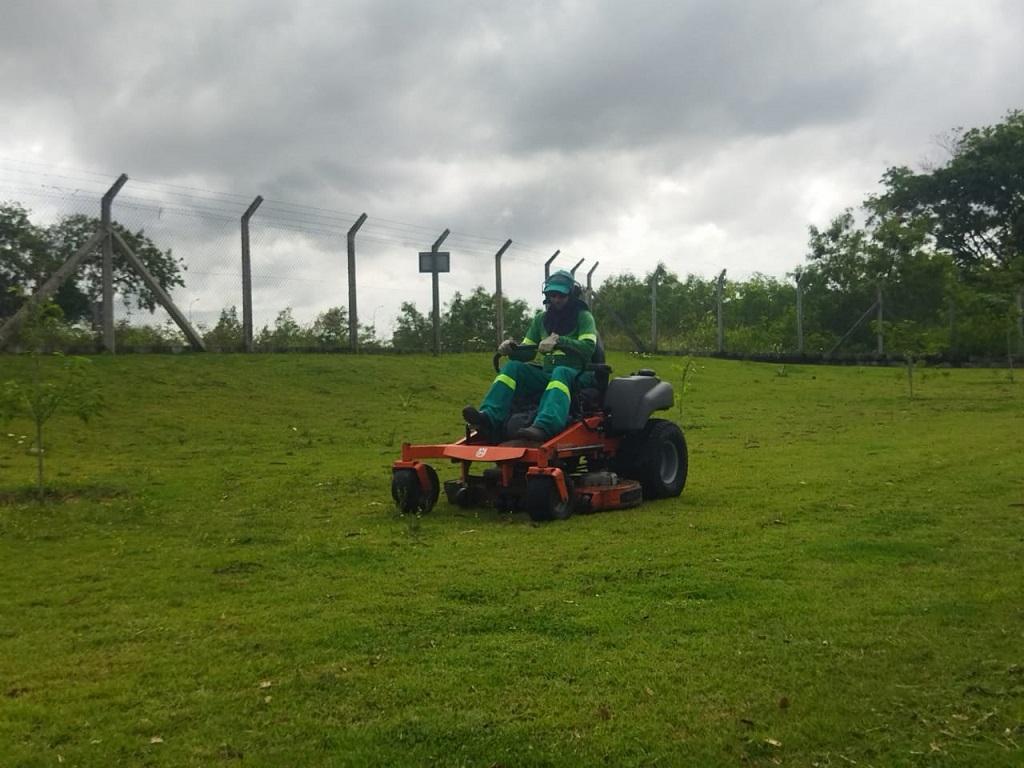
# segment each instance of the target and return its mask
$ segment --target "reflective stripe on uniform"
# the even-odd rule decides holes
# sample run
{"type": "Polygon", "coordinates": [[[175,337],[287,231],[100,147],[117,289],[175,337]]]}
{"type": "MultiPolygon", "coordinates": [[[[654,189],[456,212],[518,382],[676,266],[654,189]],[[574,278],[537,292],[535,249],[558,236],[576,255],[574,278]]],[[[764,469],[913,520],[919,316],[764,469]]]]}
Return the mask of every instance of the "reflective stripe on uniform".
{"type": "Polygon", "coordinates": [[[556,380],[552,380],[547,384],[546,390],[556,389],[562,391],[567,397],[571,399],[570,391],[568,386],[563,382],[556,380]]]}
{"type": "Polygon", "coordinates": [[[516,380],[509,376],[505,374],[499,374],[494,381],[497,383],[499,382],[504,384],[514,391],[516,388],[516,380]]]}
{"type": "Polygon", "coordinates": [[[526,336],[522,339],[521,345],[528,346],[535,346],[539,343],[537,341],[532,339],[528,336],[526,336]]]}
{"type": "Polygon", "coordinates": [[[578,340],[583,341],[587,340],[592,341],[596,344],[597,340],[597,335],[595,334],[585,333],[587,334],[582,334],[578,336],[578,340]]]}

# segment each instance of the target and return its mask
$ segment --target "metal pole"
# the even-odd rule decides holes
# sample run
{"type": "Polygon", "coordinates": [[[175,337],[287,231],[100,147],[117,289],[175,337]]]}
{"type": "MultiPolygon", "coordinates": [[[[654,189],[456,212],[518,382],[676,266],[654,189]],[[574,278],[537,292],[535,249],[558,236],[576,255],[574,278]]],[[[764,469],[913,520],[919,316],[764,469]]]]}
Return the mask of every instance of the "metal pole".
{"type": "Polygon", "coordinates": [[[723,269],[718,277],[717,284],[717,350],[720,355],[724,352],[724,332],[723,309],[723,288],[726,271],[723,269]]]}
{"type": "Polygon", "coordinates": [[[253,201],[241,217],[242,276],[243,334],[244,351],[253,352],[253,333],[251,272],[249,226],[249,220],[263,201],[262,197],[258,195],[253,201]]]}
{"type": "Polygon", "coordinates": [[[107,353],[115,353],[114,315],[113,300],[113,253],[112,204],[113,200],[128,179],[127,175],[122,173],[102,198],[101,203],[101,222],[104,235],[102,243],[102,292],[103,314],[103,343],[107,353]]]}
{"type": "Polygon", "coordinates": [[[957,345],[956,322],[956,307],[954,297],[949,297],[948,302],[949,330],[949,337],[948,342],[951,355],[955,360],[957,357],[957,345]]]}
{"type": "Polygon", "coordinates": [[[884,354],[884,341],[883,322],[884,318],[883,305],[882,285],[880,281],[876,285],[877,323],[877,355],[881,358],[884,354]]]}
{"type": "Polygon", "coordinates": [[[658,348],[657,310],[657,282],[659,270],[655,270],[651,279],[651,330],[652,352],[657,354],[658,348]]]}
{"type": "Polygon", "coordinates": [[[803,315],[802,290],[802,284],[803,274],[799,269],[796,273],[796,313],[797,335],[797,354],[804,355],[803,315]]]}
{"type": "Polygon", "coordinates": [[[550,265],[560,253],[560,249],[555,251],[553,255],[546,261],[544,266],[545,270],[545,279],[546,281],[550,274],[550,265]]]}
{"type": "Polygon", "coordinates": [[[504,253],[512,243],[512,239],[508,239],[495,254],[495,280],[496,288],[495,295],[496,329],[497,343],[500,344],[504,339],[503,304],[501,274],[501,258],[504,253]]]}
{"type": "Polygon", "coordinates": [[[1018,348],[1020,353],[1024,353],[1024,286],[1018,289],[1017,298],[1017,309],[1018,317],[1017,321],[1018,329],[1018,348]]]}
{"type": "Polygon", "coordinates": [[[433,255],[432,284],[433,312],[433,354],[437,357],[440,353],[440,325],[439,302],[439,284],[436,255],[440,246],[449,234],[447,227],[430,249],[433,255]]]}
{"type": "Polygon", "coordinates": [[[593,293],[592,288],[592,276],[594,272],[597,268],[600,262],[595,262],[594,266],[588,271],[587,276],[587,288],[586,286],[587,300],[588,304],[592,302],[593,293]]]}
{"type": "Polygon", "coordinates": [[[585,259],[580,259],[576,264],[571,270],[571,275],[575,276],[577,269],[584,263],[585,259]]]}
{"type": "Polygon", "coordinates": [[[364,211],[347,233],[348,283],[349,305],[349,344],[351,352],[355,353],[358,349],[358,322],[356,286],[355,239],[356,233],[368,217],[364,211]]]}

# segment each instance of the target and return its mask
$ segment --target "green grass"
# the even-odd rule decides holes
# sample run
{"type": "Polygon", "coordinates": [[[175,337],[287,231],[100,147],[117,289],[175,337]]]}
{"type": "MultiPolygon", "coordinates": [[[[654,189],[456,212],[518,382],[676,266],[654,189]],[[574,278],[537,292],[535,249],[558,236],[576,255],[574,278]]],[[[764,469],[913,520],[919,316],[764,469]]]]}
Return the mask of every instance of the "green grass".
{"type": "MultiPolygon", "coordinates": [[[[698,360],[680,409],[669,412],[686,430],[692,460],[683,497],[537,527],[524,516],[455,509],[443,502],[422,519],[397,516],[389,496],[390,466],[402,441],[429,442],[459,434],[461,405],[478,401],[490,377],[489,357],[199,356],[95,358],[110,406],[91,427],[55,417],[47,466],[54,493],[44,507],[30,500],[34,466],[16,422],[0,433],[0,766],[579,765],[1020,766],[1024,761],[1024,385],[995,370],[919,370],[910,401],[903,369],[799,367],[698,360]]],[[[678,382],[684,360],[611,358],[617,373],[648,365],[678,382]]],[[[21,369],[25,361],[4,356],[0,381],[21,369]]]]}

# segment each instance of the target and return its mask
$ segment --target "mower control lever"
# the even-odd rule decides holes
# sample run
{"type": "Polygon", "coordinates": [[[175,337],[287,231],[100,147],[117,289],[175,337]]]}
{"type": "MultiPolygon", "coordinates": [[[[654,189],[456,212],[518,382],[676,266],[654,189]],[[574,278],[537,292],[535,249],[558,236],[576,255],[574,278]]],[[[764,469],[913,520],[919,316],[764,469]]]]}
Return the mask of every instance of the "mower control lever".
{"type": "MultiPolygon", "coordinates": [[[[500,371],[499,361],[502,356],[502,353],[496,352],[493,357],[492,364],[496,372],[500,371]]],[[[513,348],[517,351],[528,351],[536,349],[536,345],[520,345],[516,344],[513,348]]]]}

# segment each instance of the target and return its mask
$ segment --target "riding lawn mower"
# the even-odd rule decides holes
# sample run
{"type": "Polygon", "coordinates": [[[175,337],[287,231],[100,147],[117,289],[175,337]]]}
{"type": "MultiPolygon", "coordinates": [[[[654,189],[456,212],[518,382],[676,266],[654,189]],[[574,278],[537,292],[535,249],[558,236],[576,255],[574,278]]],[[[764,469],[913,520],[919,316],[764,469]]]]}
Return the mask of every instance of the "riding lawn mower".
{"type": "MultiPolygon", "coordinates": [[[[594,374],[586,379],[594,386],[574,387],[569,422],[563,431],[544,441],[509,440],[499,441],[467,424],[465,436],[453,443],[421,445],[402,444],[401,459],[393,463],[392,495],[401,513],[428,513],[439,499],[441,487],[437,473],[425,460],[444,459],[460,464],[460,478],[443,483],[448,502],[463,508],[492,504],[501,512],[526,511],[533,521],[563,520],[575,513],[635,507],[645,499],[678,497],[687,479],[688,451],[683,431],[673,422],[651,417],[654,412],[673,406],[673,387],[647,368],[613,379],[599,344],[594,360],[586,369],[594,374]],[[484,462],[495,464],[474,475],[473,463],[484,462]]],[[[537,402],[516,402],[500,434],[512,435],[532,421],[537,402]]],[[[494,370],[499,370],[499,354],[493,358],[494,370]]]]}

